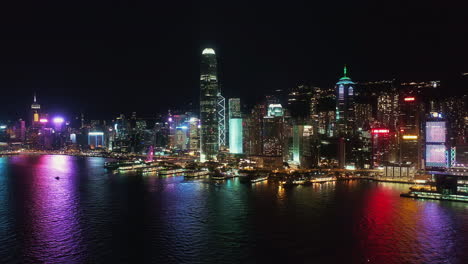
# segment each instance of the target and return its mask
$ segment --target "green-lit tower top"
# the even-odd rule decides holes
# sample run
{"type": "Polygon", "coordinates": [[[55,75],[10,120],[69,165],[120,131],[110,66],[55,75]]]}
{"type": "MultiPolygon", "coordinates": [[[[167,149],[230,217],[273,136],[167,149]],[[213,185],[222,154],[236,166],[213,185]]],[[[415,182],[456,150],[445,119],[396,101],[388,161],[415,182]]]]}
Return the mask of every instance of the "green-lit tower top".
{"type": "Polygon", "coordinates": [[[344,83],[355,84],[350,80],[352,79],[347,76],[348,74],[348,70],[346,65],[344,65],[343,72],[343,77],[342,77],[339,79],[338,84],[346,84],[344,83]]]}
{"type": "Polygon", "coordinates": [[[344,65],[344,69],[343,70],[344,74],[342,78],[340,78],[340,81],[348,80],[350,81],[351,79],[347,76],[348,72],[347,67],[348,66],[344,65]]]}

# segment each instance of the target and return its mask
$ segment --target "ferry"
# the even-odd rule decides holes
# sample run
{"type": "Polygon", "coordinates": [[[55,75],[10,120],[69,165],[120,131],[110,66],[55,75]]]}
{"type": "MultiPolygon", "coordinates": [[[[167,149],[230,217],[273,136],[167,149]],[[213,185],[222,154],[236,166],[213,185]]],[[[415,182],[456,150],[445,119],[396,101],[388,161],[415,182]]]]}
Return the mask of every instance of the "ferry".
{"type": "Polygon", "coordinates": [[[210,171],[206,170],[196,170],[192,171],[186,172],[185,177],[198,177],[207,176],[211,174],[210,171]]]}
{"type": "Polygon", "coordinates": [[[453,170],[449,170],[443,171],[425,171],[430,175],[431,179],[429,180],[413,180],[417,185],[410,187],[409,192],[400,194],[401,197],[417,198],[422,199],[428,199],[448,201],[468,202],[468,173],[463,168],[463,171],[453,170]]]}
{"type": "Polygon", "coordinates": [[[223,172],[215,171],[211,177],[212,180],[224,180],[228,178],[229,178],[233,177],[229,175],[228,174],[223,172]]]}
{"type": "Polygon", "coordinates": [[[125,171],[141,169],[148,167],[148,165],[143,163],[140,163],[131,165],[127,166],[124,166],[118,167],[118,170],[121,171],[125,171]]]}
{"type": "Polygon", "coordinates": [[[262,174],[260,174],[256,173],[258,174],[243,176],[239,177],[241,183],[253,183],[260,182],[268,180],[268,175],[262,174]]]}
{"type": "Polygon", "coordinates": [[[311,182],[310,180],[302,178],[298,178],[300,179],[292,179],[286,181],[282,181],[279,183],[283,186],[290,186],[303,185],[310,184],[311,182]]]}
{"type": "Polygon", "coordinates": [[[148,172],[157,172],[161,170],[166,169],[166,167],[159,166],[155,165],[155,166],[146,167],[141,169],[141,171],[145,173],[148,172]]]}
{"type": "Polygon", "coordinates": [[[268,177],[266,176],[262,176],[264,177],[257,177],[250,180],[251,183],[254,183],[266,181],[268,180],[268,177]]]}
{"type": "Polygon", "coordinates": [[[138,160],[136,161],[118,161],[106,162],[104,163],[104,167],[108,169],[119,169],[117,168],[122,167],[131,166],[132,165],[141,163],[143,161],[138,160]]]}
{"type": "Polygon", "coordinates": [[[336,177],[322,177],[320,178],[311,179],[310,182],[312,183],[323,183],[332,181],[336,181],[337,180],[336,177]]]}
{"type": "Polygon", "coordinates": [[[168,169],[159,171],[159,175],[171,175],[181,173],[185,171],[185,169],[180,168],[178,169],[168,169]]]}

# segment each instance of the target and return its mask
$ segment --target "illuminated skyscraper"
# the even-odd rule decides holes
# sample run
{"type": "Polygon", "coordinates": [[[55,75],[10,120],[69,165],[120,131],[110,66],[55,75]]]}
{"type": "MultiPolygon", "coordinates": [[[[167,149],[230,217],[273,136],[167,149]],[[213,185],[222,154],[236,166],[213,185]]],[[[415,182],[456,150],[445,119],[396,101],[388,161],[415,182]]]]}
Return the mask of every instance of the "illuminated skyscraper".
{"type": "Polygon", "coordinates": [[[336,83],[335,89],[337,96],[336,112],[337,132],[340,135],[350,135],[354,133],[355,127],[354,99],[354,94],[355,84],[347,75],[347,69],[345,65],[344,70],[344,76],[336,83]]]}
{"type": "Polygon", "coordinates": [[[389,92],[384,92],[378,97],[377,102],[377,121],[379,121],[381,125],[386,127],[393,131],[396,131],[396,126],[398,122],[399,112],[399,94],[395,91],[387,91],[389,92]]]}
{"type": "Polygon", "coordinates": [[[202,51],[200,75],[200,112],[201,134],[201,142],[200,161],[215,160],[219,150],[218,116],[217,109],[219,89],[218,87],[217,68],[216,55],[214,50],[210,48],[207,48],[202,51]]]}
{"type": "Polygon", "coordinates": [[[40,119],[40,112],[39,114],[41,107],[39,103],[38,105],[36,98],[36,94],[34,94],[33,104],[31,106],[31,126],[34,126],[39,123],[40,119]]]}
{"type": "Polygon", "coordinates": [[[422,110],[421,103],[418,97],[412,96],[402,96],[400,99],[399,110],[398,127],[397,131],[399,135],[399,162],[403,164],[410,164],[418,169],[420,168],[420,162],[422,158],[422,154],[420,142],[421,137],[420,134],[420,124],[423,111],[422,110]]]}
{"type": "Polygon", "coordinates": [[[199,151],[200,147],[200,130],[199,119],[194,117],[191,117],[189,120],[189,148],[190,150],[195,152],[199,151]]]}
{"type": "Polygon", "coordinates": [[[250,114],[245,121],[244,138],[244,145],[243,149],[246,155],[262,155],[263,151],[262,142],[262,136],[263,118],[267,113],[265,104],[256,104],[250,114]]]}
{"type": "Polygon", "coordinates": [[[382,166],[391,161],[391,142],[392,136],[388,128],[375,128],[371,130],[372,139],[372,166],[377,167],[382,166]]]}
{"type": "Polygon", "coordinates": [[[425,124],[425,168],[436,168],[434,169],[446,168],[448,165],[447,150],[446,142],[447,144],[447,139],[446,120],[443,119],[441,113],[433,112],[427,120],[425,124]]]}
{"type": "Polygon", "coordinates": [[[217,110],[218,116],[218,144],[219,148],[223,148],[227,145],[226,136],[226,113],[225,108],[226,110],[225,103],[225,99],[222,95],[221,92],[218,92],[217,110]]]}
{"type": "Polygon", "coordinates": [[[229,101],[229,147],[230,153],[239,154],[243,153],[243,136],[242,117],[240,109],[240,98],[230,98],[229,101]]]}

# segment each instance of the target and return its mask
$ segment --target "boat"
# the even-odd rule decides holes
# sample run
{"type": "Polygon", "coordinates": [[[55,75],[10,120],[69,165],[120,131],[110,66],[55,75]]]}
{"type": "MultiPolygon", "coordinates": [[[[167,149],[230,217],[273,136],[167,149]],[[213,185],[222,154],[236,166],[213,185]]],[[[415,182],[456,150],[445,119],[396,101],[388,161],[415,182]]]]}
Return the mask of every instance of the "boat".
{"type": "Polygon", "coordinates": [[[307,185],[311,183],[310,180],[304,178],[301,178],[297,179],[290,179],[285,181],[281,181],[280,184],[283,186],[292,186],[303,185],[307,185]]]}
{"type": "Polygon", "coordinates": [[[123,166],[117,168],[119,169],[117,170],[122,171],[134,170],[146,168],[148,165],[143,163],[140,163],[131,165],[127,166],[123,166]]]}
{"type": "Polygon", "coordinates": [[[257,174],[253,174],[245,176],[241,176],[240,178],[240,182],[243,183],[255,183],[264,181],[268,180],[268,175],[264,174],[256,173],[257,174]]]}
{"type": "Polygon", "coordinates": [[[259,176],[261,177],[256,177],[250,180],[251,183],[254,183],[266,181],[268,180],[268,176],[259,176]]]}
{"type": "Polygon", "coordinates": [[[159,171],[159,175],[169,175],[181,173],[185,171],[185,169],[179,168],[177,169],[171,169],[163,170],[159,171]]]}
{"type": "Polygon", "coordinates": [[[227,179],[227,174],[220,171],[216,170],[211,177],[212,180],[223,180],[227,179]]]}
{"type": "Polygon", "coordinates": [[[104,167],[108,169],[118,169],[119,167],[128,166],[132,165],[136,163],[136,161],[114,161],[112,162],[106,162],[104,163],[104,167]]]}
{"type": "Polygon", "coordinates": [[[225,180],[226,178],[226,176],[222,175],[215,175],[217,176],[213,175],[211,178],[211,179],[216,180],[225,180]]]}
{"type": "Polygon", "coordinates": [[[199,177],[206,176],[210,175],[210,171],[206,170],[196,170],[192,171],[186,172],[185,177],[199,177]]]}
{"type": "Polygon", "coordinates": [[[167,168],[165,167],[160,166],[156,165],[153,165],[155,166],[151,166],[139,169],[142,170],[140,171],[144,173],[151,172],[157,172],[167,168]]]}
{"type": "Polygon", "coordinates": [[[319,177],[321,178],[316,178],[309,181],[312,183],[323,183],[332,181],[336,181],[337,180],[336,177],[319,177]]]}

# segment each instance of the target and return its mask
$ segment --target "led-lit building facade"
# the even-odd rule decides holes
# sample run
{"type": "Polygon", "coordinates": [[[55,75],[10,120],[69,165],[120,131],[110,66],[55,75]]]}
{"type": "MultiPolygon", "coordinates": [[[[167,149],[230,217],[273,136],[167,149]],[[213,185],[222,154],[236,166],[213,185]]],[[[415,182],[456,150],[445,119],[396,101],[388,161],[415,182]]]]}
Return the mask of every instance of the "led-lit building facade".
{"type": "Polygon", "coordinates": [[[224,97],[222,95],[220,91],[218,93],[217,105],[218,121],[218,145],[220,149],[223,149],[228,145],[226,136],[227,135],[226,126],[226,101],[224,97]]]}
{"type": "Polygon", "coordinates": [[[219,132],[218,115],[217,111],[219,88],[218,90],[217,61],[215,52],[212,48],[207,48],[202,51],[200,75],[200,120],[201,130],[200,141],[201,139],[200,159],[202,162],[208,160],[216,160],[219,149],[219,132]]]}
{"type": "Polygon", "coordinates": [[[344,76],[337,82],[335,87],[336,95],[336,127],[338,135],[352,135],[355,130],[355,107],[354,98],[355,88],[355,84],[347,75],[347,69],[345,65],[344,70],[344,76]]]}
{"type": "Polygon", "coordinates": [[[35,93],[34,95],[33,102],[31,106],[31,126],[34,127],[38,125],[40,121],[40,111],[41,107],[39,103],[37,103],[36,97],[35,93]]]}
{"type": "Polygon", "coordinates": [[[93,132],[88,132],[88,144],[92,149],[95,148],[101,148],[105,146],[104,135],[104,133],[103,132],[95,131],[91,131],[93,132]]]}
{"type": "Polygon", "coordinates": [[[243,122],[241,113],[240,98],[230,98],[229,101],[229,149],[230,153],[235,154],[239,154],[243,153],[243,122]]]}
{"type": "Polygon", "coordinates": [[[404,164],[409,164],[419,169],[422,158],[420,125],[422,112],[420,99],[414,96],[403,96],[400,98],[399,109],[398,128],[397,128],[399,144],[399,163],[404,164]]]}
{"type": "Polygon", "coordinates": [[[384,165],[391,160],[391,141],[392,137],[389,128],[375,128],[371,130],[372,142],[372,165],[375,167],[383,166],[384,165]]]}
{"type": "Polygon", "coordinates": [[[430,118],[428,118],[425,124],[425,167],[431,169],[435,169],[446,168],[448,160],[447,145],[446,146],[447,140],[446,122],[439,113],[433,112],[430,118]]]}

